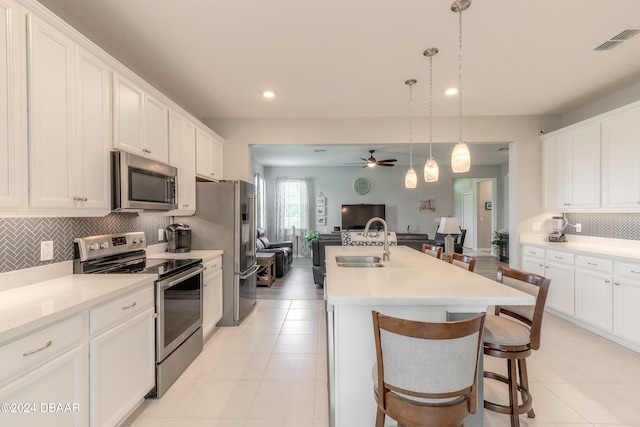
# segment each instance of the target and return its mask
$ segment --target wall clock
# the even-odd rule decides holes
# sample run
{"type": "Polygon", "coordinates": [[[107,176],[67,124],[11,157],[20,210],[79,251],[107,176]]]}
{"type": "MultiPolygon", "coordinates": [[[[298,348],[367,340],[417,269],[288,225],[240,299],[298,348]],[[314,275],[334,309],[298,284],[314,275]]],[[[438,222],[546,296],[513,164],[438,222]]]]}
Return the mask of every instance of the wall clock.
{"type": "Polygon", "coordinates": [[[369,192],[370,190],[370,184],[369,180],[363,177],[361,177],[356,179],[353,185],[353,188],[355,192],[361,195],[363,195],[369,192]]]}

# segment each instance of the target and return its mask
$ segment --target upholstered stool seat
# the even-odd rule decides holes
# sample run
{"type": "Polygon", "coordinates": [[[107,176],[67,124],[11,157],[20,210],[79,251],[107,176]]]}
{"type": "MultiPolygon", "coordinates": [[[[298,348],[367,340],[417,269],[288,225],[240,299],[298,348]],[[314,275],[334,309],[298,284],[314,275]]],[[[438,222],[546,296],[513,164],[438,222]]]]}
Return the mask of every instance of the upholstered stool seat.
{"type": "Polygon", "coordinates": [[[524,325],[503,317],[497,316],[487,316],[485,320],[484,340],[485,344],[493,347],[502,346],[527,346],[530,341],[530,330],[524,325]]]}

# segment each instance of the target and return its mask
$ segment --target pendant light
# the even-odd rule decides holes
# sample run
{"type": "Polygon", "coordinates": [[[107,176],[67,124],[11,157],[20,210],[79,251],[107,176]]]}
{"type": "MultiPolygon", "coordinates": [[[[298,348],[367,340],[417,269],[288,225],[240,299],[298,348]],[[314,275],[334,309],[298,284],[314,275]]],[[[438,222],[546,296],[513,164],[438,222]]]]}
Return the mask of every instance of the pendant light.
{"type": "Polygon", "coordinates": [[[469,171],[471,162],[469,149],[467,145],[463,140],[462,133],[462,96],[463,92],[462,79],[462,12],[468,8],[471,4],[471,0],[455,0],[451,6],[451,10],[459,13],[459,85],[458,89],[459,103],[459,137],[458,141],[454,147],[451,157],[451,162],[453,173],[463,173],[469,171]]]}
{"type": "Polygon", "coordinates": [[[405,188],[416,188],[417,184],[417,175],[412,165],[412,122],[413,114],[412,91],[412,87],[418,81],[414,79],[410,79],[404,82],[409,86],[409,95],[410,103],[409,101],[410,117],[409,122],[410,156],[410,167],[405,176],[405,188]]]}
{"type": "Polygon", "coordinates": [[[423,54],[429,58],[429,157],[424,166],[424,178],[425,182],[437,182],[439,177],[439,170],[438,165],[432,154],[432,99],[433,87],[432,80],[433,56],[438,53],[438,48],[427,48],[423,54]]]}

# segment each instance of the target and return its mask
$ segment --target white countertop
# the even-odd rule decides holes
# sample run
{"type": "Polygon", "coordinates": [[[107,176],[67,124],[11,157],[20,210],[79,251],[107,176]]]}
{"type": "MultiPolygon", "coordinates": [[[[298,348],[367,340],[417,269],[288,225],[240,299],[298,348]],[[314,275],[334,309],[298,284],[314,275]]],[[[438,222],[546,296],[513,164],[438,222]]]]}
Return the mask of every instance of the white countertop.
{"type": "Polygon", "coordinates": [[[338,267],[334,256],[343,255],[371,255],[382,256],[382,247],[344,246],[327,246],[326,251],[327,281],[326,297],[329,305],[403,305],[476,306],[500,304],[511,305],[531,305],[536,302],[533,296],[503,285],[480,275],[460,268],[405,246],[390,246],[390,261],[386,261],[384,267],[374,268],[360,268],[338,267]]]}
{"type": "Polygon", "coordinates": [[[546,235],[534,234],[524,234],[520,236],[520,244],[531,245],[541,247],[545,249],[571,252],[577,254],[583,254],[589,256],[604,256],[618,259],[623,261],[636,262],[640,262],[640,242],[631,240],[599,238],[591,238],[582,236],[568,235],[567,242],[549,242],[546,235]]]}
{"type": "Polygon", "coordinates": [[[91,307],[119,296],[153,282],[158,276],[151,274],[95,275],[78,275],[65,276],[21,287],[0,292],[0,345],[26,334],[79,313],[91,307]]]}

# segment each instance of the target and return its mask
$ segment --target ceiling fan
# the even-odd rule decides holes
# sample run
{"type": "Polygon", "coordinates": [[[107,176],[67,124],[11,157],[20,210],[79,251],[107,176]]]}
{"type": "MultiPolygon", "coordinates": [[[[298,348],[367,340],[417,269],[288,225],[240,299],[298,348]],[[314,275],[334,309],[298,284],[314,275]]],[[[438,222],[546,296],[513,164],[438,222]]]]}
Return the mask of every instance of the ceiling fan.
{"type": "MultiPolygon", "coordinates": [[[[397,159],[393,159],[377,160],[373,157],[373,152],[374,154],[375,150],[369,150],[370,156],[368,159],[363,158],[359,158],[366,163],[361,167],[374,167],[378,165],[383,166],[396,166],[392,163],[397,161],[397,159]]],[[[361,164],[359,163],[347,163],[350,164],[361,164]]]]}

